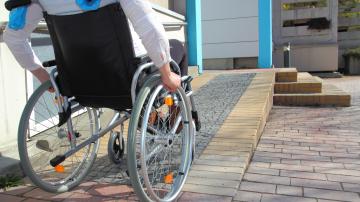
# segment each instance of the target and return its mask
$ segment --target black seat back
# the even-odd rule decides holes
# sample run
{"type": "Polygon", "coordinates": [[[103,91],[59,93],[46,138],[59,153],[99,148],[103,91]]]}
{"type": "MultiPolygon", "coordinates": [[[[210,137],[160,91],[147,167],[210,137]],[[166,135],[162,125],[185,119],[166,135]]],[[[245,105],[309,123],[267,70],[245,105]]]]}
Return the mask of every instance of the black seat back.
{"type": "Polygon", "coordinates": [[[59,84],[62,94],[68,96],[75,96],[76,100],[83,106],[100,107],[106,107],[119,110],[131,108],[131,81],[137,66],[134,54],[131,35],[127,19],[119,3],[103,7],[97,10],[73,15],[59,16],[44,14],[54,47],[56,63],[59,75],[59,84]]]}

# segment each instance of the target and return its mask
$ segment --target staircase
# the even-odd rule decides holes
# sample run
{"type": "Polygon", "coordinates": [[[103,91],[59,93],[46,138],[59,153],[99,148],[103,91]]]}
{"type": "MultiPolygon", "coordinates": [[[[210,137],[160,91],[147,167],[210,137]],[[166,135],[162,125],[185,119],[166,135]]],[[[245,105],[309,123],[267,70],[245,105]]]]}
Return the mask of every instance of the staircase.
{"type": "Polygon", "coordinates": [[[330,84],[325,84],[322,79],[319,78],[308,73],[298,73],[296,68],[280,68],[276,70],[276,82],[274,86],[274,105],[289,106],[325,106],[348,107],[351,105],[351,96],[347,93],[339,89],[335,86],[330,84]]]}

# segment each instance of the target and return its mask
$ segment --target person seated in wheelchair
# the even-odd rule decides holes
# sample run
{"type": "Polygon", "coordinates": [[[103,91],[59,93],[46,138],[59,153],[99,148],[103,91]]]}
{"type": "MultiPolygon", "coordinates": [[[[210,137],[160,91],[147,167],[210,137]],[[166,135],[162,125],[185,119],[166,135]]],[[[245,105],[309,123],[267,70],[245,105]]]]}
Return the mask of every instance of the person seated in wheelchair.
{"type": "MultiPolygon", "coordinates": [[[[8,0],[7,7],[11,10],[9,23],[4,33],[3,39],[21,66],[29,71],[43,83],[32,95],[26,105],[19,123],[18,140],[19,154],[24,172],[34,184],[49,192],[62,192],[70,190],[79,184],[89,171],[95,160],[101,138],[129,119],[127,139],[127,165],[130,179],[134,189],[141,201],[174,201],[179,194],[189,172],[195,149],[195,129],[200,131],[200,125],[192,96],[191,85],[191,77],[180,77],[187,74],[187,61],[186,52],[181,42],[167,39],[163,26],[156,18],[151,6],[146,0],[8,0]],[[55,60],[42,65],[29,43],[28,39],[42,18],[45,18],[54,48],[55,60]],[[116,113],[106,128],[102,129],[97,108],[112,108],[116,113]],[[57,65],[49,76],[43,66],[47,67],[57,65]],[[72,98],[75,98],[75,105],[81,107],[73,107],[72,98]],[[62,119],[62,112],[69,115],[62,119]],[[135,101],[135,90],[139,91],[135,101]],[[147,59],[144,55],[149,55],[151,62],[147,59]],[[59,112],[59,124],[57,117],[53,119],[59,112]]],[[[108,144],[118,158],[125,151],[122,138],[116,139],[123,135],[115,134],[116,148],[123,151],[115,151],[114,144],[108,144]]]]}
{"type": "MultiPolygon", "coordinates": [[[[4,41],[7,45],[21,66],[29,71],[42,82],[49,80],[49,74],[43,67],[40,61],[33,51],[28,39],[43,17],[43,13],[54,16],[71,15],[91,11],[119,2],[124,13],[129,20],[133,48],[135,57],[148,55],[159,70],[161,74],[161,79],[165,88],[171,91],[175,91],[180,85],[180,77],[171,71],[169,63],[173,58],[180,67],[182,76],[187,74],[187,60],[186,51],[181,42],[174,40],[168,40],[163,27],[152,8],[150,4],[147,0],[87,0],[73,0],[69,1],[59,0],[38,0],[26,6],[22,14],[15,10],[10,13],[10,22],[6,28],[3,37],[4,41]]],[[[91,33],[69,33],[68,35],[74,34],[78,36],[82,34],[84,38],[91,33]]],[[[70,26],[74,22],[70,21],[65,23],[70,26]]],[[[100,33],[104,30],[92,30],[96,32],[100,33]]],[[[81,40],[75,37],[74,40],[81,40]]],[[[24,2],[29,2],[29,0],[24,0],[24,2]]],[[[99,38],[99,40],[107,40],[99,38]]]]}

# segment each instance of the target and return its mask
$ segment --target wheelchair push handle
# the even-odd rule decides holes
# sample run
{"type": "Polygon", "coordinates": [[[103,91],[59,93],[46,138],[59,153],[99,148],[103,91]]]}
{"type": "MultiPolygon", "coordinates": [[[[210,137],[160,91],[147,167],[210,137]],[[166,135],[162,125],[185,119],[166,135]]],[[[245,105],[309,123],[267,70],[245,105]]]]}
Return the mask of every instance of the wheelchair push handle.
{"type": "Polygon", "coordinates": [[[9,11],[10,11],[15,8],[27,5],[30,5],[32,2],[32,0],[9,0],[5,2],[5,8],[9,11]]]}

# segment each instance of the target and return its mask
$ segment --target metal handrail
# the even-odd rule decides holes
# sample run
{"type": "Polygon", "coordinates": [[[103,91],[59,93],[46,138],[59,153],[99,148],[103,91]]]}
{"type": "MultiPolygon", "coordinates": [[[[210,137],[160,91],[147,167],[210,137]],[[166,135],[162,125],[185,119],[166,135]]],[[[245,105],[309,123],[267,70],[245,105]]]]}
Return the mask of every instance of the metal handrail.
{"type": "Polygon", "coordinates": [[[184,16],[180,14],[170,10],[162,7],[158,5],[154,4],[152,4],[152,8],[156,11],[158,12],[174,18],[182,21],[186,21],[186,20],[185,16],[184,16]]]}
{"type": "MultiPolygon", "coordinates": [[[[156,4],[152,4],[152,8],[156,11],[158,12],[174,18],[175,19],[181,20],[181,22],[164,22],[163,25],[165,28],[169,28],[178,27],[180,28],[187,25],[188,24],[184,21],[186,20],[184,16],[175,12],[157,5],[156,4]]],[[[40,22],[37,28],[36,27],[36,31],[43,31],[48,32],[47,27],[45,22],[40,22]]],[[[6,27],[7,23],[7,21],[0,21],[0,34],[2,34],[6,27]]]]}
{"type": "MultiPolygon", "coordinates": [[[[180,28],[184,26],[187,26],[187,23],[185,22],[166,22],[162,23],[165,28],[171,28],[178,27],[180,28]]],[[[48,31],[48,30],[47,26],[45,22],[40,22],[35,30],[36,31],[44,32],[47,33],[48,31]]],[[[2,21],[4,22],[0,22],[0,34],[2,34],[6,27],[7,23],[7,22],[2,21]]]]}

